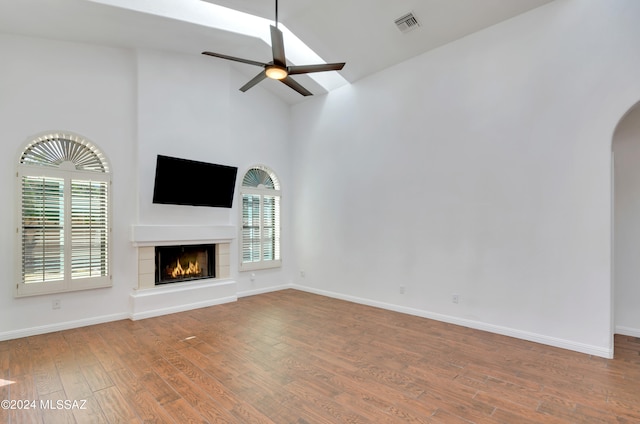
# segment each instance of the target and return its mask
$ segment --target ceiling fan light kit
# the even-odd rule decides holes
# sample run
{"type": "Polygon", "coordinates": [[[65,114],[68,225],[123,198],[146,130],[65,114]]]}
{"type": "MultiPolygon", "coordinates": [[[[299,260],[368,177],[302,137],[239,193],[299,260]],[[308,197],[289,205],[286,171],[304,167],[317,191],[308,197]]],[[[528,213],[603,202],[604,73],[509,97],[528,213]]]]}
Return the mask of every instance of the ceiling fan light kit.
{"type": "Polygon", "coordinates": [[[269,63],[265,63],[206,51],[201,54],[262,67],[262,71],[240,89],[240,91],[246,91],[266,78],[278,80],[296,91],[303,96],[309,96],[313,94],[289,76],[291,75],[340,70],[345,66],[345,62],[339,63],[321,64],[294,66],[287,66],[282,32],[278,28],[278,2],[275,0],[275,26],[270,26],[271,32],[271,40],[273,60],[269,63]]]}
{"type": "Polygon", "coordinates": [[[286,68],[281,67],[273,65],[269,66],[268,65],[265,69],[266,76],[271,79],[280,80],[284,79],[288,76],[288,72],[286,68]]]}

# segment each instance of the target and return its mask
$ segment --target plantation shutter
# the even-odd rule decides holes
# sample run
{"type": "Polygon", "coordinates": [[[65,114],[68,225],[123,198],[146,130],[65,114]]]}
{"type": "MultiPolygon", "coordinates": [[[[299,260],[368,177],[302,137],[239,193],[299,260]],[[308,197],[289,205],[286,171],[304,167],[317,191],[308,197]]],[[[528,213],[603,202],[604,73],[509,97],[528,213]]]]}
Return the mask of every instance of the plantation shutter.
{"type": "Polygon", "coordinates": [[[271,268],[280,266],[280,232],[280,189],[279,182],[274,173],[266,167],[258,166],[248,170],[244,176],[241,190],[242,196],[242,207],[241,262],[240,266],[241,270],[249,270],[265,268],[271,268]]]}
{"type": "Polygon", "coordinates": [[[243,262],[255,262],[260,260],[260,195],[243,194],[242,199],[242,220],[243,224],[242,231],[242,252],[243,262]]]}
{"type": "Polygon", "coordinates": [[[25,296],[111,286],[110,269],[110,174],[107,160],[97,147],[84,138],[69,133],[55,133],[40,136],[30,141],[23,151],[16,175],[21,195],[20,222],[18,226],[18,239],[22,255],[22,266],[20,280],[16,286],[16,296],[25,296]]]}
{"type": "Polygon", "coordinates": [[[263,253],[263,260],[280,260],[280,215],[279,208],[280,200],[280,196],[263,196],[263,233],[262,237],[263,253]]]}
{"type": "Polygon", "coordinates": [[[22,176],[22,279],[25,284],[40,283],[62,280],[64,279],[64,218],[64,180],[59,178],[31,176],[22,176]]]}
{"type": "Polygon", "coordinates": [[[103,181],[93,181],[71,180],[71,279],[101,276],[106,276],[108,271],[108,184],[103,181]]]}

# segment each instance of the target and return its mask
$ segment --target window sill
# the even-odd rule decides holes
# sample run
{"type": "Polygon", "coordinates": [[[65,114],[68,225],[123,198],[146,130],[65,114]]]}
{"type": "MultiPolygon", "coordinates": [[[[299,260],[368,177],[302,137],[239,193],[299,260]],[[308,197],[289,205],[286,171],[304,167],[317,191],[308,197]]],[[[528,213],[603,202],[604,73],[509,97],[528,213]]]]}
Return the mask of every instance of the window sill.
{"type": "Polygon", "coordinates": [[[77,284],[70,286],[59,285],[55,286],[51,285],[53,283],[33,283],[29,284],[19,283],[15,290],[14,297],[19,298],[52,294],[80,291],[112,287],[112,283],[110,279],[106,281],[99,281],[88,283],[90,284],[85,283],[81,286],[77,284]]]}
{"type": "Polygon", "coordinates": [[[269,261],[255,262],[241,263],[239,269],[240,272],[249,271],[278,268],[282,266],[281,259],[276,261],[269,261]]]}

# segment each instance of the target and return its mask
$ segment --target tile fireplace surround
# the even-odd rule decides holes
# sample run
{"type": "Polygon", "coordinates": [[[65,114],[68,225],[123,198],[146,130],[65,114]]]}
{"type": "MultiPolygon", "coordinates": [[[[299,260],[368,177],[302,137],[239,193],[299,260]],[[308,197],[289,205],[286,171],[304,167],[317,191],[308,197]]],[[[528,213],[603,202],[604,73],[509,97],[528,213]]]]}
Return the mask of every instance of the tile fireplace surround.
{"type": "Polygon", "coordinates": [[[236,238],[236,226],[187,226],[165,225],[133,225],[131,229],[131,242],[137,248],[138,264],[138,279],[137,286],[130,295],[131,319],[136,320],[230,302],[237,300],[237,283],[231,279],[230,264],[230,245],[236,238]],[[155,286],[155,246],[206,244],[206,243],[215,244],[215,278],[160,285],[155,286]]]}

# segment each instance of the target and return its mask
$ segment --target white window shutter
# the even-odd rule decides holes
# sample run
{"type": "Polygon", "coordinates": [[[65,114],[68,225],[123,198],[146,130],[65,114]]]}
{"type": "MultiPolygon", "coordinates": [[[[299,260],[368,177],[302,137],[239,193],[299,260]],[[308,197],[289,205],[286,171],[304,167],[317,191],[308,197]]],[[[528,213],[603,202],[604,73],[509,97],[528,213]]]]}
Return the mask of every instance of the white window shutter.
{"type": "Polygon", "coordinates": [[[17,176],[21,198],[18,230],[22,265],[20,279],[16,287],[16,296],[24,296],[94,288],[110,286],[110,184],[109,165],[104,156],[97,147],[82,137],[67,133],[50,133],[32,139],[25,147],[21,156],[17,176]]]}
{"type": "Polygon", "coordinates": [[[72,180],[71,185],[71,279],[86,278],[108,275],[108,189],[107,182],[101,181],[94,181],[72,180]]]}
{"type": "Polygon", "coordinates": [[[280,200],[279,196],[265,196],[263,198],[262,240],[263,252],[262,256],[263,260],[280,260],[280,213],[279,208],[280,200]]]}
{"type": "Polygon", "coordinates": [[[65,243],[64,230],[64,179],[34,176],[22,176],[22,276],[24,284],[41,283],[64,280],[64,247],[65,243]]]}
{"type": "Polygon", "coordinates": [[[242,262],[256,262],[260,260],[260,195],[242,194],[242,262]]]}
{"type": "Polygon", "coordinates": [[[240,270],[250,270],[266,268],[280,267],[281,255],[280,243],[281,239],[280,216],[280,185],[276,176],[268,167],[258,166],[248,170],[244,176],[241,189],[242,199],[242,205],[241,218],[242,222],[241,247],[241,255],[240,270]]]}

